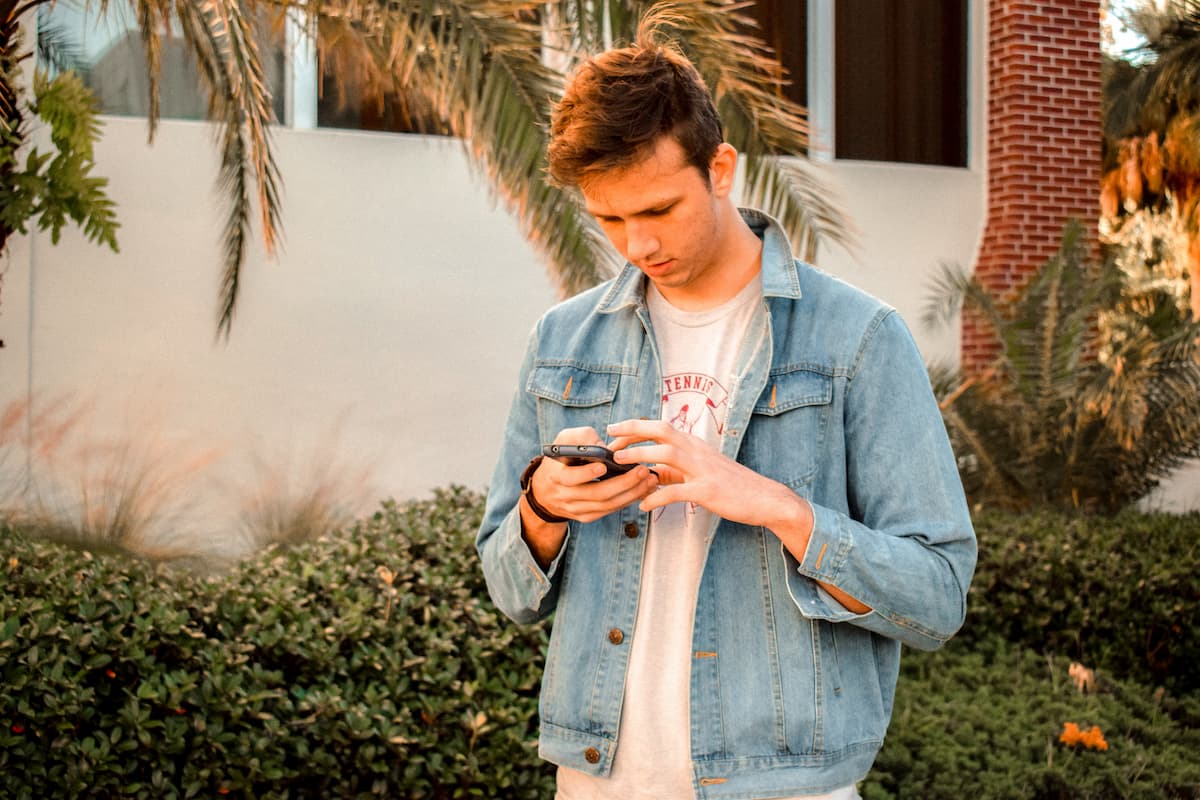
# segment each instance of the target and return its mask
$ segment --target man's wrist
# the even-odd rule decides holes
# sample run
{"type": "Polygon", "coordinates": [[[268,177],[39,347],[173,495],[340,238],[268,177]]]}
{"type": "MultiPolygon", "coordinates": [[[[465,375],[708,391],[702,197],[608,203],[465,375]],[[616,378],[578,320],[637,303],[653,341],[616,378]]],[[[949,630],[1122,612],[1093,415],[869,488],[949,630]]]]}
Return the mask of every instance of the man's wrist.
{"type": "Polygon", "coordinates": [[[541,521],[548,523],[563,523],[568,522],[568,518],[556,515],[544,508],[536,499],[533,489],[533,477],[544,457],[539,455],[531,460],[520,478],[520,486],[522,493],[529,508],[541,521]]]}

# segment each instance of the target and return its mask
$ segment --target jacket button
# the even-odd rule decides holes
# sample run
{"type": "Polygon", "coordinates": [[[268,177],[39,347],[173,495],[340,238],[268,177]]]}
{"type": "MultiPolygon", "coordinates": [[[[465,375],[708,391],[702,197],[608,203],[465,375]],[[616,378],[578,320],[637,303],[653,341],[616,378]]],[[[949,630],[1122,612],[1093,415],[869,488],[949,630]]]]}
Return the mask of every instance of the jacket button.
{"type": "Polygon", "coordinates": [[[639,529],[637,523],[633,522],[630,522],[625,525],[624,530],[625,535],[629,538],[636,538],[639,533],[639,529]]]}
{"type": "Polygon", "coordinates": [[[617,645],[622,644],[624,636],[622,631],[617,628],[612,628],[608,634],[608,639],[612,644],[617,645]]]}
{"type": "Polygon", "coordinates": [[[599,762],[600,758],[600,753],[595,747],[589,747],[584,751],[584,756],[588,763],[595,764],[599,762]]]}

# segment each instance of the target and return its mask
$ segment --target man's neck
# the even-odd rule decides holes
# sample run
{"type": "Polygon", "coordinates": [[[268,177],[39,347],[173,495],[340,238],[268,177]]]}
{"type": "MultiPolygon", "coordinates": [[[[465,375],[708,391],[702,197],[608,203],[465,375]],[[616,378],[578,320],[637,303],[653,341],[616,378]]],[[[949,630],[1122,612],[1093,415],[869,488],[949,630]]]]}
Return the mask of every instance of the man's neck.
{"type": "Polygon", "coordinates": [[[747,224],[734,204],[729,202],[726,223],[728,232],[718,253],[714,254],[714,262],[720,265],[712,274],[712,280],[701,291],[676,289],[658,286],[660,293],[673,306],[685,311],[702,311],[717,307],[734,297],[760,274],[763,242],[747,224]]]}

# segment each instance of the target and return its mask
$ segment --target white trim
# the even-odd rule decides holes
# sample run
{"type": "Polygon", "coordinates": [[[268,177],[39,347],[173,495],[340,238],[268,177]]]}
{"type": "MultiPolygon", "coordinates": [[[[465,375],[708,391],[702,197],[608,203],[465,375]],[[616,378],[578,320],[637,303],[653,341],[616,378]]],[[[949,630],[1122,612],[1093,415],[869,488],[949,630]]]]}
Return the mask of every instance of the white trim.
{"type": "Polygon", "coordinates": [[[315,40],[310,34],[306,15],[301,11],[293,9],[286,15],[285,32],[285,125],[296,129],[314,129],[318,127],[318,114],[319,74],[315,40]]]}
{"type": "Polygon", "coordinates": [[[968,5],[967,60],[967,89],[966,93],[967,119],[967,168],[972,171],[985,171],[987,166],[987,116],[988,98],[987,75],[989,53],[987,28],[988,16],[987,4],[981,0],[969,0],[968,5]]]}
{"type": "Polygon", "coordinates": [[[807,105],[809,114],[810,136],[809,159],[816,162],[832,162],[835,157],[834,149],[835,135],[834,95],[835,83],[834,39],[835,29],[834,0],[809,0],[807,8],[808,20],[807,64],[807,105]]]}

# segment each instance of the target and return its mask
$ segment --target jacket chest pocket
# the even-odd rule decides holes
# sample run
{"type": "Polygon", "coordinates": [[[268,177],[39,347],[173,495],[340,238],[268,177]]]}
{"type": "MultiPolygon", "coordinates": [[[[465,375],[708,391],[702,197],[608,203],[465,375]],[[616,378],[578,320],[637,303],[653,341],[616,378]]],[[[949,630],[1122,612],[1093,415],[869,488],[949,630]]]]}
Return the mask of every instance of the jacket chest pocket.
{"type": "Polygon", "coordinates": [[[525,390],[537,398],[539,428],[545,442],[550,442],[564,428],[591,427],[603,437],[605,428],[612,420],[612,409],[621,377],[618,368],[608,369],[557,364],[553,365],[534,365],[525,390]]]}
{"type": "Polygon", "coordinates": [[[811,481],[819,465],[824,447],[833,407],[834,380],[831,375],[808,369],[796,369],[771,375],[753,410],[753,416],[742,446],[742,460],[748,467],[761,474],[795,488],[811,481]]]}

